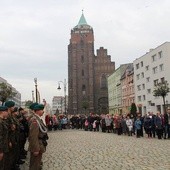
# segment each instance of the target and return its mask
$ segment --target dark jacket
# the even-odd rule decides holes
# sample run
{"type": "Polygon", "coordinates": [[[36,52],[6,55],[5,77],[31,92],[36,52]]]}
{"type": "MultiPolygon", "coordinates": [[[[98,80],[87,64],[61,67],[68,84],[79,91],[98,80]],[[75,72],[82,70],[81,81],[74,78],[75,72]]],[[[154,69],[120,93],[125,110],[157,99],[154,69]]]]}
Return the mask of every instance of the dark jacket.
{"type": "Polygon", "coordinates": [[[162,117],[156,116],[155,119],[155,127],[158,129],[162,129],[162,125],[163,125],[162,121],[162,117]]]}

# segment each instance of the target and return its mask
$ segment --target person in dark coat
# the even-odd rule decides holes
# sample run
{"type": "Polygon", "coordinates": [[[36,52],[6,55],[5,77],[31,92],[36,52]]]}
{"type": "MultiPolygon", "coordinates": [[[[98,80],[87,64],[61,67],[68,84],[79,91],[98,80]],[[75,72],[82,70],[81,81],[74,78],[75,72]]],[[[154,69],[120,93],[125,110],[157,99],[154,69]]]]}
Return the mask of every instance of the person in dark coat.
{"type": "Polygon", "coordinates": [[[158,139],[162,139],[162,134],[163,128],[162,130],[163,120],[161,115],[160,112],[157,112],[157,116],[155,118],[155,125],[157,133],[158,139]]]}
{"type": "Polygon", "coordinates": [[[122,132],[122,133],[126,135],[127,131],[126,119],[126,115],[123,115],[123,119],[121,120],[122,132]]]}
{"type": "Polygon", "coordinates": [[[146,133],[148,136],[149,139],[152,135],[151,134],[152,124],[152,120],[150,116],[149,117],[149,113],[144,119],[144,128],[146,132],[146,133]]]}
{"type": "Polygon", "coordinates": [[[152,134],[152,137],[155,138],[156,131],[155,122],[154,124],[156,115],[154,114],[152,113],[154,112],[151,112],[151,116],[152,116],[151,120],[152,124],[151,130],[152,134]]]}
{"type": "Polygon", "coordinates": [[[140,118],[141,117],[137,117],[137,118],[134,124],[135,124],[136,133],[136,137],[139,138],[140,138],[141,124],[142,124],[140,118]]]}
{"type": "Polygon", "coordinates": [[[170,108],[167,108],[167,111],[164,115],[164,139],[169,138],[170,138],[170,108]]]}

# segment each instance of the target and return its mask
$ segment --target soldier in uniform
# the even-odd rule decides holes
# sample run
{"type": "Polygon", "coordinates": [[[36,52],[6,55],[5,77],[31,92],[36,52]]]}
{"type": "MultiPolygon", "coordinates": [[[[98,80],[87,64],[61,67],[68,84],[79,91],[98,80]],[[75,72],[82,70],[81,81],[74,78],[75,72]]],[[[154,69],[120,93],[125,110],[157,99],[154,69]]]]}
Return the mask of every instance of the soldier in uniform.
{"type": "Polygon", "coordinates": [[[29,170],[39,170],[43,167],[41,167],[42,154],[46,151],[47,141],[46,141],[48,138],[47,133],[47,129],[42,120],[41,117],[43,115],[44,111],[43,112],[44,106],[45,105],[39,104],[34,107],[34,111],[35,113],[30,120],[29,125],[29,138],[28,136],[29,144],[29,148],[28,148],[30,152],[30,165],[29,170]]]}
{"type": "Polygon", "coordinates": [[[14,110],[15,106],[15,102],[11,101],[7,101],[6,103],[5,101],[5,106],[8,107],[8,116],[6,120],[7,124],[8,124],[9,134],[9,140],[10,144],[9,151],[8,155],[9,154],[4,161],[6,162],[4,163],[8,165],[8,170],[18,170],[20,169],[18,165],[16,165],[16,157],[15,159],[16,151],[16,147],[17,143],[16,138],[16,134],[17,128],[16,123],[12,115],[12,113],[14,110]]]}
{"type": "Polygon", "coordinates": [[[39,104],[37,103],[32,103],[29,108],[30,108],[30,115],[28,117],[28,123],[30,120],[34,115],[35,114],[34,109],[35,106],[39,104]]]}
{"type": "Polygon", "coordinates": [[[20,143],[19,141],[20,145],[20,152],[21,156],[25,156],[27,155],[27,151],[25,150],[25,146],[28,135],[28,129],[29,131],[28,126],[28,122],[25,116],[25,112],[26,113],[24,109],[20,107],[18,110],[19,112],[18,117],[17,117],[19,121],[20,125],[20,135],[19,133],[20,139],[20,143]]]}
{"type": "Polygon", "coordinates": [[[0,170],[7,170],[7,169],[4,163],[5,157],[7,156],[7,152],[9,152],[9,148],[8,133],[8,128],[4,120],[6,118],[8,114],[7,109],[8,111],[8,108],[4,106],[0,106],[0,170]]]}
{"type": "Polygon", "coordinates": [[[12,111],[12,115],[13,121],[16,127],[15,134],[15,145],[12,145],[15,147],[13,148],[15,151],[15,157],[14,155],[15,159],[15,164],[18,164],[18,167],[20,163],[21,164],[25,163],[25,161],[20,160],[26,157],[21,157],[20,148],[21,147],[20,144],[20,123],[18,117],[17,119],[19,112],[18,114],[18,109],[19,108],[15,107],[13,113],[12,111]]]}

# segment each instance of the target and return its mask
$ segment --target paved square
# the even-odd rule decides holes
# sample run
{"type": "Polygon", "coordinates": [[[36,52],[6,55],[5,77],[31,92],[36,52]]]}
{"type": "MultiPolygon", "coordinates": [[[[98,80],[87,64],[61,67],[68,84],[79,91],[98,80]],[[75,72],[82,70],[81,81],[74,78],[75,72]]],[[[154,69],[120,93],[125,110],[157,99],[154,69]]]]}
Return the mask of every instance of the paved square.
{"type": "MultiPolygon", "coordinates": [[[[43,170],[170,170],[170,140],[160,140],[156,139],[140,138],[125,136],[119,136],[115,134],[111,133],[93,132],[89,132],[81,130],[61,130],[63,131],[49,132],[49,138],[47,150],[43,157],[44,167],[43,165],[43,170]]],[[[27,162],[22,166],[21,170],[28,170],[28,157],[27,162]]]]}

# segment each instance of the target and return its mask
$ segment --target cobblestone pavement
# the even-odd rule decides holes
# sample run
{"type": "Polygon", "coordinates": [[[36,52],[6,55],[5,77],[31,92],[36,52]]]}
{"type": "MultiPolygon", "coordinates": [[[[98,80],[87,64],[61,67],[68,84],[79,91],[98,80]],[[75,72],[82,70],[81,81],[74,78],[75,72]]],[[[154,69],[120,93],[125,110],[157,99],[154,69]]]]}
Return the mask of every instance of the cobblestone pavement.
{"type": "MultiPolygon", "coordinates": [[[[49,138],[47,150],[43,157],[43,170],[170,170],[170,140],[160,140],[156,139],[140,138],[125,136],[119,136],[115,134],[110,133],[94,132],[90,132],[79,130],[61,130],[63,131],[49,132],[49,138]]],[[[26,163],[22,166],[21,170],[28,170],[28,157],[26,163]]]]}

